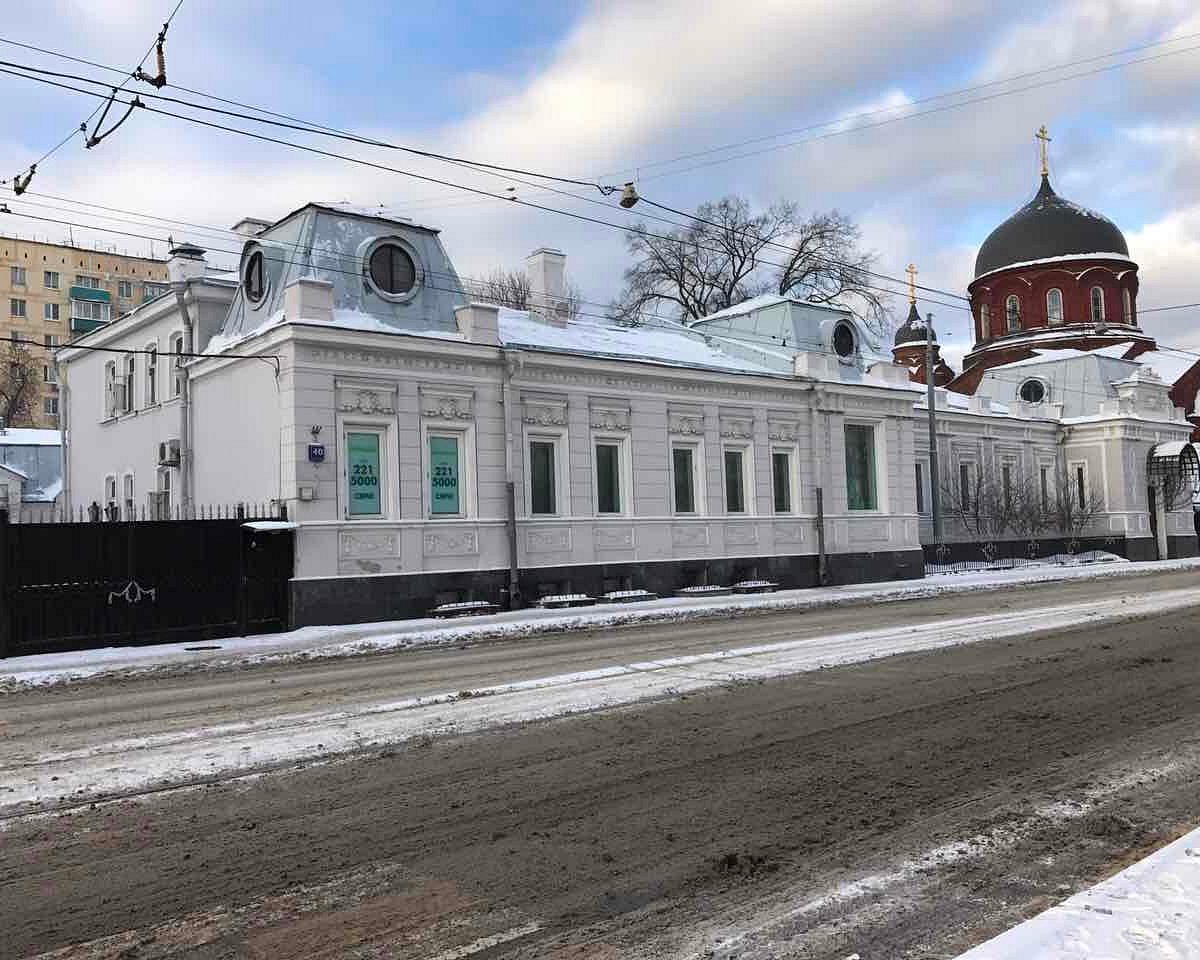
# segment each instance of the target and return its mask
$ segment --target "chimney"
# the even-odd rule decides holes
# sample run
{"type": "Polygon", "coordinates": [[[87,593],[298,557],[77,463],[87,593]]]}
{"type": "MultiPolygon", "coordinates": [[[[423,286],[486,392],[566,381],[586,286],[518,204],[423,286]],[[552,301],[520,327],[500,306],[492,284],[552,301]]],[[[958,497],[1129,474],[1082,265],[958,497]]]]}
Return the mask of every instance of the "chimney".
{"type": "Polygon", "coordinates": [[[565,277],[566,256],[560,251],[549,248],[540,248],[527,256],[526,267],[530,283],[530,315],[544,322],[563,327],[567,320],[567,303],[565,277]]]}
{"type": "Polygon", "coordinates": [[[180,283],[205,275],[207,266],[205,258],[206,251],[199,247],[185,242],[177,245],[169,250],[167,265],[168,279],[173,283],[180,283]]]}
{"type": "Polygon", "coordinates": [[[246,217],[234,224],[231,230],[240,235],[249,238],[253,238],[258,236],[271,226],[270,222],[256,218],[246,217]]]}

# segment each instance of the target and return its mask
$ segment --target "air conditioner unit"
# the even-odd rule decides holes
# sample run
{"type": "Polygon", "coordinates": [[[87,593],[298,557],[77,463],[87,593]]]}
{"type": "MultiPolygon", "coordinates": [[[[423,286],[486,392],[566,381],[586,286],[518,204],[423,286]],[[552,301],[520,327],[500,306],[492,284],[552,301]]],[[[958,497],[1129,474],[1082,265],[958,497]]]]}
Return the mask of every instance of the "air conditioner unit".
{"type": "Polygon", "coordinates": [[[173,439],[158,444],[158,466],[178,467],[180,463],[180,447],[179,440],[173,439]]]}

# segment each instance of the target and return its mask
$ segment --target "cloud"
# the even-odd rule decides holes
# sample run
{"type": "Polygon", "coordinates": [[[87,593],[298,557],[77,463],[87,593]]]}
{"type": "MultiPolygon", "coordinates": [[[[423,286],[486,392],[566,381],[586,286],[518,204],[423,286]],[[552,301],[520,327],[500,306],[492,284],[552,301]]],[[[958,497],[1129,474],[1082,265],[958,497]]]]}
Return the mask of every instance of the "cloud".
{"type": "MultiPolygon", "coordinates": [[[[1139,264],[1139,309],[1200,302],[1200,203],[1178,210],[1127,235],[1131,255],[1139,264]]],[[[1141,315],[1141,325],[1165,345],[1200,350],[1200,308],[1141,315]]]]}

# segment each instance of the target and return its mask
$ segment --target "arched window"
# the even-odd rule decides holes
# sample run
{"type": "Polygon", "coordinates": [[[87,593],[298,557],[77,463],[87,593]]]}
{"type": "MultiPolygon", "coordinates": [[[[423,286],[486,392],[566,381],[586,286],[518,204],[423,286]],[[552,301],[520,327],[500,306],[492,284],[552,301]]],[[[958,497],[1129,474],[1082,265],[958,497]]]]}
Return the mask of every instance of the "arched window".
{"type": "Polygon", "coordinates": [[[1007,328],[1009,332],[1015,332],[1021,329],[1021,314],[1019,298],[1014,294],[1008,296],[1006,300],[1006,312],[1007,328]]]}
{"type": "Polygon", "coordinates": [[[1122,290],[1123,314],[1124,323],[1131,325],[1135,325],[1131,292],[1128,288],[1122,290]]]}
{"type": "Polygon", "coordinates": [[[978,339],[982,341],[990,338],[990,310],[988,304],[985,303],[980,306],[979,321],[979,334],[978,339]]]}
{"type": "Polygon", "coordinates": [[[1056,288],[1048,291],[1046,296],[1047,318],[1049,325],[1058,325],[1064,323],[1063,304],[1063,296],[1061,290],[1056,288]]]}
{"type": "Polygon", "coordinates": [[[1104,298],[1104,294],[1102,288],[1096,286],[1091,289],[1090,295],[1091,319],[1093,323],[1101,323],[1105,321],[1104,298]]]}

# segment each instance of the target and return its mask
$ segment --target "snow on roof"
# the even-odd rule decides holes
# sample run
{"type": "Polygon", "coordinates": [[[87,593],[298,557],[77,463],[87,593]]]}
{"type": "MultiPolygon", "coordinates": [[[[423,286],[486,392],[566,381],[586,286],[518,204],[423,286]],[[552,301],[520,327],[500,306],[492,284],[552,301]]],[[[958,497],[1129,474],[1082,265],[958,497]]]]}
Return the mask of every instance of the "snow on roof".
{"type": "MultiPolygon", "coordinates": [[[[1062,349],[1040,349],[1036,351],[1034,356],[995,366],[991,370],[999,372],[1003,370],[1090,357],[1098,355],[1100,351],[1085,351],[1072,348],[1064,348],[1062,349]]],[[[1128,349],[1129,344],[1122,344],[1123,351],[1128,349]]]]}
{"type": "Polygon", "coordinates": [[[326,202],[322,201],[312,201],[309,205],[342,214],[402,223],[408,226],[412,226],[436,232],[440,232],[439,228],[415,222],[412,218],[400,213],[398,208],[381,204],[373,206],[354,204],[347,201],[326,202]]]}
{"type": "MultiPolygon", "coordinates": [[[[1092,252],[1061,255],[1007,264],[981,274],[975,278],[974,282],[997,273],[1012,269],[1052,264],[1085,259],[1099,259],[1118,260],[1136,266],[1127,254],[1115,252],[1092,252]]],[[[1087,212],[1076,204],[1070,204],[1080,211],[1087,212]]],[[[1088,212],[1089,216],[1094,215],[1088,212]]]]}
{"type": "Polygon", "coordinates": [[[29,480],[29,475],[24,471],[19,469],[14,465],[4,463],[0,462],[0,469],[11,473],[19,477],[23,480],[29,480]]]}
{"type": "Polygon", "coordinates": [[[1200,361],[1200,356],[1173,349],[1160,348],[1140,354],[1132,361],[1150,367],[1164,382],[1174,385],[1193,367],[1200,361]]]}
{"type": "Polygon", "coordinates": [[[29,428],[16,428],[10,427],[0,432],[0,444],[15,446],[61,446],[61,433],[57,430],[29,428]]]}
{"type": "Polygon", "coordinates": [[[692,323],[706,322],[716,319],[741,315],[776,305],[780,303],[787,302],[789,298],[781,295],[766,293],[748,299],[724,309],[696,319],[692,323]]]}
{"type": "Polygon", "coordinates": [[[682,326],[673,327],[662,324],[626,326],[607,321],[580,319],[559,327],[532,318],[529,313],[502,307],[499,311],[500,338],[506,345],[635,361],[756,373],[773,373],[768,367],[730,356],[709,343],[702,335],[682,326]]]}

